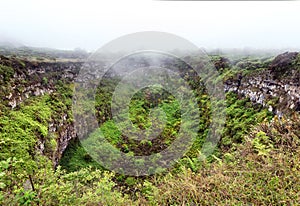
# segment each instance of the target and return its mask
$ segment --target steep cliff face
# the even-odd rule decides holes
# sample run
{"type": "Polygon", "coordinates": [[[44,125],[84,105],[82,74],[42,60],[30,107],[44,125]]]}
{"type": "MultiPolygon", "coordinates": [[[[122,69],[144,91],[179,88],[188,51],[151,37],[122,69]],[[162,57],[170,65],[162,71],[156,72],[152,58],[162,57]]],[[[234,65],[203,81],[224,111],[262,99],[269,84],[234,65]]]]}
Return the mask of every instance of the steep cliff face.
{"type": "Polygon", "coordinates": [[[55,86],[59,80],[67,84],[72,83],[78,73],[80,68],[82,64],[81,62],[31,62],[22,60],[14,59],[9,59],[3,56],[0,56],[0,63],[4,66],[9,67],[13,69],[12,74],[10,80],[1,90],[2,100],[5,105],[10,107],[13,109],[19,104],[30,97],[53,93],[55,90],[55,86]]]}
{"type": "MultiPolygon", "coordinates": [[[[82,64],[81,62],[33,62],[0,56],[1,74],[1,86],[0,91],[1,97],[0,101],[2,110],[6,109],[13,110],[18,110],[19,105],[28,99],[45,95],[52,95],[51,98],[57,98],[55,95],[59,93],[57,85],[71,85],[79,71],[82,64]]],[[[55,117],[49,119],[48,133],[48,138],[38,138],[37,143],[35,148],[38,152],[47,156],[52,160],[54,166],[56,166],[63,152],[67,146],[70,140],[76,138],[71,112],[62,109],[55,112],[55,117]],[[55,148],[49,149],[48,143],[51,139],[55,140],[55,148]]],[[[71,100],[71,96],[67,97],[71,100]]]]}
{"type": "Polygon", "coordinates": [[[292,53],[285,53],[278,56],[268,65],[268,68],[260,70],[255,70],[246,75],[238,74],[234,77],[230,78],[225,81],[225,92],[232,91],[237,93],[241,96],[248,97],[252,102],[260,104],[266,107],[271,111],[280,116],[287,112],[300,111],[300,57],[298,53],[294,52],[292,53]]]}
{"type": "MultiPolygon", "coordinates": [[[[77,136],[76,132],[75,131],[74,124],[66,121],[67,120],[67,116],[68,115],[64,114],[62,116],[63,121],[56,125],[55,123],[50,123],[49,128],[49,133],[55,134],[55,132],[58,136],[57,141],[57,146],[53,154],[52,155],[52,159],[53,165],[56,167],[58,165],[59,161],[61,158],[63,153],[67,147],[70,141],[71,140],[76,138],[77,136]]],[[[45,145],[45,141],[43,144],[42,141],[40,145],[45,145]]],[[[43,152],[42,149],[41,152],[43,152]]]]}

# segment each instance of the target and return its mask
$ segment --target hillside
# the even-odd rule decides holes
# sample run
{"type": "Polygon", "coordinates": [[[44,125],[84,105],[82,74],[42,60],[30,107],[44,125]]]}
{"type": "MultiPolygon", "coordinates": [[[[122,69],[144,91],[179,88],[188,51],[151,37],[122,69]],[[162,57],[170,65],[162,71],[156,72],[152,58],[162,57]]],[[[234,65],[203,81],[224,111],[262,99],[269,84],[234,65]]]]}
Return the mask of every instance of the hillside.
{"type": "MultiPolygon", "coordinates": [[[[130,139],[120,132],[112,116],[111,105],[115,88],[121,82],[118,70],[111,73],[106,73],[101,83],[97,87],[94,101],[84,105],[82,111],[73,111],[74,101],[80,102],[80,91],[75,97],[78,76],[88,54],[82,51],[73,52],[20,48],[16,50],[7,48],[0,51],[0,141],[0,205],[199,205],[296,205],[300,200],[300,115],[300,54],[296,52],[288,52],[275,56],[241,56],[235,57],[216,55],[209,56],[218,73],[215,81],[221,81],[224,86],[226,102],[214,102],[202,82],[183,61],[164,60],[155,66],[167,65],[171,67],[177,67],[180,74],[192,88],[196,97],[197,107],[200,111],[195,140],[187,152],[171,167],[165,170],[158,168],[152,171],[141,162],[136,163],[152,175],[131,175],[110,171],[106,165],[101,165],[85,148],[98,133],[88,130],[89,122],[84,119],[86,113],[85,109],[92,108],[100,130],[111,145],[130,157],[147,156],[158,153],[169,147],[180,133],[182,126],[189,133],[194,124],[190,119],[185,126],[177,97],[158,86],[144,88],[134,94],[130,101],[129,118],[135,127],[146,130],[155,126],[161,131],[157,138],[146,140],[130,139]],[[213,152],[205,160],[198,157],[210,128],[212,119],[213,105],[225,105],[226,123],[220,132],[221,138],[213,152]],[[83,121],[79,123],[83,131],[78,131],[74,115],[81,115],[83,121]],[[154,108],[159,108],[156,119],[149,117],[154,108]],[[166,122],[164,129],[159,127],[161,119],[166,122]],[[79,136],[84,134],[84,140],[79,136]]],[[[131,59],[130,66],[145,64],[147,57],[131,59]]],[[[120,112],[120,118],[125,115],[121,109],[124,99],[118,99],[116,111],[120,112]]],[[[191,116],[194,111],[184,111],[186,116],[191,116]]],[[[118,165],[111,156],[105,159],[111,158],[112,166],[118,165]]],[[[125,121],[121,118],[120,123],[126,125],[125,121]]],[[[103,143],[95,146],[104,148],[103,143]]]]}

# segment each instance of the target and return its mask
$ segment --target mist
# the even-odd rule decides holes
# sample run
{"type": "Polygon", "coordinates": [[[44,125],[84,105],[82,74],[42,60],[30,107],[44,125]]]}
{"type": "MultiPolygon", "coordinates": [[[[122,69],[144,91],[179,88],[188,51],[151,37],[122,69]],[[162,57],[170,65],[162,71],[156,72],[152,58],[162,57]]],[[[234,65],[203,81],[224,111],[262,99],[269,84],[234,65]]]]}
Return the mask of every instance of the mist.
{"type": "Polygon", "coordinates": [[[299,23],[300,15],[299,11],[300,1],[291,1],[239,2],[235,1],[225,2],[216,2],[192,1],[188,2],[170,1],[94,1],[90,0],[84,1],[63,1],[13,0],[11,1],[2,1],[0,9],[0,42],[10,42],[14,45],[19,45],[65,49],[81,48],[90,51],[94,51],[114,39],[127,34],[144,31],[154,31],[169,32],[187,39],[199,47],[207,49],[225,48],[224,49],[235,48],[242,49],[246,48],[259,49],[286,49],[295,50],[300,48],[300,30],[299,23]]]}

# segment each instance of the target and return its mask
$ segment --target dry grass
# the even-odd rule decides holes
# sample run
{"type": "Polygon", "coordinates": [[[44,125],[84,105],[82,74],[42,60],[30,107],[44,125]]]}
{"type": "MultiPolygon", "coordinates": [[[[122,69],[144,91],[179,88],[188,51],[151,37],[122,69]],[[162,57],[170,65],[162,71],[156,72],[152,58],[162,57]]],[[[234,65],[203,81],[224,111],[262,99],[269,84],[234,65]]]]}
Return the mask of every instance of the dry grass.
{"type": "Polygon", "coordinates": [[[221,162],[217,162],[210,164],[206,164],[195,173],[188,169],[183,169],[183,173],[172,175],[170,174],[160,179],[155,181],[154,185],[159,190],[153,196],[152,201],[147,203],[157,205],[297,205],[300,201],[300,151],[299,136],[295,135],[298,131],[298,127],[300,122],[298,116],[294,116],[293,119],[277,121],[276,117],[272,123],[263,123],[252,132],[244,145],[240,145],[233,151],[230,159],[224,158],[221,162]],[[269,146],[273,148],[270,151],[262,152],[258,149],[267,150],[269,146]],[[265,146],[259,147],[254,142],[265,146]],[[279,141],[283,136],[285,139],[279,141]]]}

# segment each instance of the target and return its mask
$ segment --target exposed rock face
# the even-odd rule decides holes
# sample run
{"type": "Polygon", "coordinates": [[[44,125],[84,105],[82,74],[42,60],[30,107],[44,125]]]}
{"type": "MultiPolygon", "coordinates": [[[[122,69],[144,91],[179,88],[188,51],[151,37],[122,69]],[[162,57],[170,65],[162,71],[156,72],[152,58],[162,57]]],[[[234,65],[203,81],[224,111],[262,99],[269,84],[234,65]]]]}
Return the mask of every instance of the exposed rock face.
{"type": "Polygon", "coordinates": [[[266,107],[271,111],[280,116],[284,113],[294,111],[300,111],[300,74],[299,63],[296,62],[297,58],[299,58],[299,54],[295,52],[291,53],[285,53],[278,56],[270,63],[269,69],[254,73],[245,76],[239,75],[235,78],[230,79],[225,82],[225,91],[233,91],[243,96],[249,97],[252,102],[256,103],[261,104],[266,107]]]}
{"type": "Polygon", "coordinates": [[[46,94],[50,94],[55,91],[55,85],[58,80],[69,83],[73,81],[78,73],[82,63],[73,62],[59,63],[37,63],[25,62],[25,64],[20,64],[14,63],[14,65],[10,65],[16,70],[13,76],[14,82],[6,87],[6,94],[3,98],[4,102],[13,109],[23,101],[31,96],[38,96],[46,94]]]}
{"type": "Polygon", "coordinates": [[[55,153],[53,154],[52,161],[55,167],[56,166],[57,166],[61,157],[63,153],[67,147],[70,141],[71,140],[76,138],[77,136],[76,132],[75,131],[74,124],[72,123],[64,123],[64,122],[60,124],[62,125],[53,125],[53,127],[48,128],[55,131],[58,129],[58,133],[59,137],[58,139],[57,146],[55,153]]]}
{"type": "Polygon", "coordinates": [[[277,73],[278,75],[283,74],[289,71],[291,71],[292,68],[295,63],[295,59],[296,60],[298,56],[298,52],[288,52],[281,54],[276,57],[272,62],[269,67],[272,72],[273,73],[277,73]]]}
{"type": "MultiPolygon", "coordinates": [[[[49,123],[49,129],[48,127],[49,134],[49,138],[55,138],[57,145],[56,143],[56,148],[51,153],[47,152],[46,142],[45,138],[39,139],[37,141],[36,150],[41,154],[48,156],[52,161],[54,168],[58,165],[60,159],[64,151],[67,147],[70,141],[70,140],[74,139],[78,136],[77,135],[75,131],[74,124],[66,121],[61,121],[61,122],[57,124],[53,122],[57,122],[59,121],[54,121],[49,123]]],[[[62,117],[63,117],[67,114],[63,114],[62,117]]]]}
{"type": "MultiPolygon", "coordinates": [[[[20,61],[16,59],[9,59],[0,55],[0,64],[6,66],[13,68],[13,76],[11,76],[11,81],[7,82],[0,90],[2,98],[0,100],[2,104],[13,109],[25,100],[33,96],[38,96],[52,93],[56,91],[56,84],[60,81],[67,84],[72,83],[77,75],[82,64],[81,62],[41,62],[37,63],[25,61],[20,61]]],[[[67,111],[61,113],[59,117],[50,121],[48,126],[49,138],[53,138],[56,142],[56,147],[51,153],[47,152],[46,140],[43,138],[37,140],[36,150],[43,154],[47,154],[48,157],[52,159],[53,165],[57,166],[59,160],[63,152],[66,148],[70,140],[76,138],[76,135],[74,125],[71,121],[67,111]]]]}

